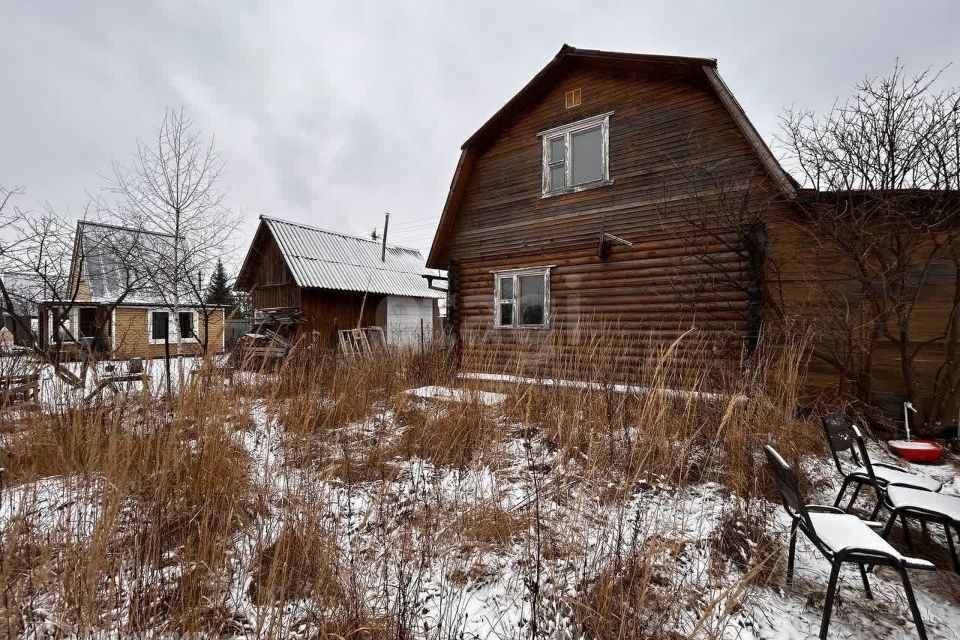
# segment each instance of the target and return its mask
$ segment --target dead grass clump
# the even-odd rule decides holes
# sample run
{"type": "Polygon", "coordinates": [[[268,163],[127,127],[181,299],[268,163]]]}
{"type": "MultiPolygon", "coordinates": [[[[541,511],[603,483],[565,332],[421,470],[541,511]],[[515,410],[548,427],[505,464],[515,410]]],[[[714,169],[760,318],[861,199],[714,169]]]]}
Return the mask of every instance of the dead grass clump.
{"type": "Polygon", "coordinates": [[[749,578],[748,583],[764,585],[777,582],[780,577],[781,569],[779,560],[782,554],[782,544],[768,534],[766,526],[769,514],[758,502],[746,505],[740,504],[724,512],[707,543],[710,550],[711,571],[714,576],[722,576],[728,566],[732,565],[749,578]]]}
{"type": "Polygon", "coordinates": [[[498,437],[499,427],[488,408],[475,401],[466,403],[437,403],[425,411],[406,413],[401,419],[411,421],[402,435],[396,449],[397,453],[405,458],[416,457],[427,460],[438,466],[450,466],[460,469],[467,469],[498,437]]]}
{"type": "Polygon", "coordinates": [[[331,608],[341,604],[345,594],[339,582],[339,550],[326,532],[317,523],[287,524],[278,537],[271,545],[260,551],[254,565],[248,593],[253,603],[260,605],[298,599],[313,598],[318,605],[325,608],[331,608]]]}
{"type": "Polygon", "coordinates": [[[482,505],[469,509],[461,515],[451,527],[451,533],[464,543],[489,548],[502,548],[508,546],[524,525],[523,519],[498,507],[487,505],[482,505]]]}
{"type": "Polygon", "coordinates": [[[614,640],[631,640],[643,638],[678,638],[683,636],[675,631],[683,609],[693,607],[697,596],[689,588],[678,584],[680,580],[673,573],[676,559],[682,551],[684,545],[677,541],[654,538],[635,556],[619,567],[615,565],[602,570],[585,589],[582,598],[570,601],[576,622],[586,637],[614,640]]]}

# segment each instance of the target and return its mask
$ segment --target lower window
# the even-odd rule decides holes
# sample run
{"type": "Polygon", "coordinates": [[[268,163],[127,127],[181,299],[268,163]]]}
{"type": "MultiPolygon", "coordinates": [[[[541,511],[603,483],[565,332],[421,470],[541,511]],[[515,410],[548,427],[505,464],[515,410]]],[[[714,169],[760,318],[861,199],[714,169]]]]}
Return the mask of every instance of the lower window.
{"type": "Polygon", "coordinates": [[[495,326],[499,328],[515,328],[520,327],[541,328],[547,326],[549,314],[549,297],[550,271],[549,267],[495,272],[495,326]]]}

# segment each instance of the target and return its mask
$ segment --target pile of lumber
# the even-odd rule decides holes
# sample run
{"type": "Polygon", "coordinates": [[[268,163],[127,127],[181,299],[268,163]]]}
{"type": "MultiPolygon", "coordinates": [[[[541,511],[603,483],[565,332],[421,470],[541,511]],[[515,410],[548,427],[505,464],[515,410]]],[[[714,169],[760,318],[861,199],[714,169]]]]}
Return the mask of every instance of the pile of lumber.
{"type": "Polygon", "coordinates": [[[338,331],[340,351],[344,355],[350,357],[367,356],[384,351],[386,347],[385,333],[381,327],[372,326],[354,329],[342,330],[338,331]]]}

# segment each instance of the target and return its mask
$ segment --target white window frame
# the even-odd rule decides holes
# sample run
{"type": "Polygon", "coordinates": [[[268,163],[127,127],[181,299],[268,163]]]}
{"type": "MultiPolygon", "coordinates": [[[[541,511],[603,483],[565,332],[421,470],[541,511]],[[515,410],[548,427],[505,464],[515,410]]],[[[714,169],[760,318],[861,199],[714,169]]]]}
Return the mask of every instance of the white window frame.
{"type": "Polygon", "coordinates": [[[550,292],[551,270],[554,265],[548,266],[493,271],[494,303],[494,328],[499,329],[548,329],[550,322],[550,292]],[[519,278],[523,276],[542,276],[544,280],[544,316],[542,324],[521,324],[519,303],[520,297],[519,278]],[[513,296],[509,299],[501,299],[500,292],[500,280],[511,276],[513,285],[513,296]],[[511,303],[513,307],[512,324],[501,324],[500,303],[511,303]]]}
{"type": "Polygon", "coordinates": [[[153,322],[152,317],[155,312],[159,313],[161,312],[167,314],[167,330],[169,343],[175,343],[174,334],[171,327],[170,317],[172,313],[169,309],[163,308],[148,308],[146,311],[147,333],[149,344],[162,344],[165,342],[164,338],[154,338],[153,333],[153,322]]]}
{"type": "MultiPolygon", "coordinates": [[[[180,328],[179,325],[179,319],[173,320],[174,312],[168,308],[148,308],[146,316],[148,343],[152,345],[165,343],[163,338],[154,338],[152,317],[153,313],[158,312],[167,313],[168,318],[167,327],[170,344],[176,343],[180,328]]],[[[192,314],[194,331],[195,337],[183,337],[181,343],[197,343],[199,339],[198,313],[196,309],[181,309],[178,313],[188,313],[192,314]]]]}
{"type": "Polygon", "coordinates": [[[567,193],[573,193],[611,184],[609,161],[609,121],[614,112],[611,111],[537,133],[542,142],[542,197],[545,198],[567,193]],[[572,185],[573,158],[572,153],[572,134],[600,126],[601,132],[601,178],[593,181],[577,185],[572,185]],[[562,138],[564,142],[565,187],[554,188],[551,183],[551,164],[557,164],[556,161],[552,162],[549,156],[551,141],[562,138]]]}
{"type": "MultiPolygon", "coordinates": [[[[199,338],[198,313],[196,309],[182,309],[178,312],[182,314],[189,313],[192,315],[192,322],[194,337],[186,337],[182,338],[182,343],[194,343],[198,342],[199,338]]],[[[179,316],[176,323],[176,333],[179,334],[180,329],[179,316]]]]}

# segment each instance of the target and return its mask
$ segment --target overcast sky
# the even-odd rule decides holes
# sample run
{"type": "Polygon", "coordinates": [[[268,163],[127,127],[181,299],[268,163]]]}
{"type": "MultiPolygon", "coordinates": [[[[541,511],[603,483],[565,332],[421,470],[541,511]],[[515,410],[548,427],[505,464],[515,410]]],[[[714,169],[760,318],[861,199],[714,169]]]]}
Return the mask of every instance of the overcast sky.
{"type": "Polygon", "coordinates": [[[919,3],[837,0],[826,2],[695,2],[507,1],[316,2],[242,1],[161,3],[0,0],[0,185],[22,185],[29,191],[21,204],[46,203],[78,215],[89,193],[101,188],[113,162],[125,162],[139,137],[149,136],[167,107],[182,107],[215,142],[227,164],[223,182],[228,204],[247,218],[238,244],[245,245],[260,212],[346,232],[366,234],[391,211],[391,240],[425,250],[429,245],[463,141],[567,43],[577,47],[718,58],[720,72],[768,143],[778,131],[777,116],[791,104],[822,110],[849,93],[861,77],[887,73],[898,56],[910,71],[958,62],[944,74],[945,85],[960,85],[960,3],[950,0],[919,3]]]}

